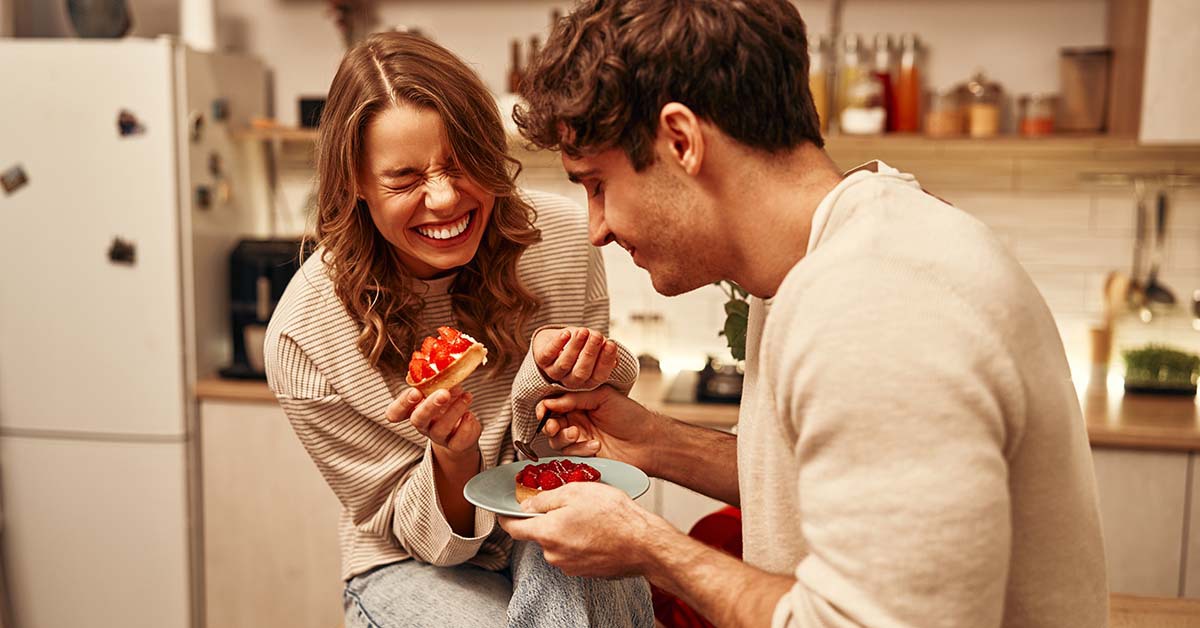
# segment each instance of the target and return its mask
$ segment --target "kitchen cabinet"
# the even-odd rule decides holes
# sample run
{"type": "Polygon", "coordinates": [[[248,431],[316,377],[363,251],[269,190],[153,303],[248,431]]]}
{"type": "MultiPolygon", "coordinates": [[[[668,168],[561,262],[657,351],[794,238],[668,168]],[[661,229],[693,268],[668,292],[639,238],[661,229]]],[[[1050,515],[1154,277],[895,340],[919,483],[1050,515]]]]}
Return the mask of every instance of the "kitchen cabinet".
{"type": "Polygon", "coordinates": [[[1195,27],[1200,21],[1200,4],[1192,0],[1109,0],[1108,39],[1114,53],[1109,94],[1108,132],[1118,136],[1136,137],[1144,144],[1194,144],[1200,140],[1200,122],[1194,114],[1192,105],[1200,96],[1200,30],[1195,27]]]}
{"type": "Polygon", "coordinates": [[[1147,143],[1200,143],[1200,119],[1195,114],[1195,104],[1200,97],[1200,3],[1194,0],[1151,0],[1149,7],[1146,37],[1145,66],[1142,102],[1140,140],[1147,143]]]}
{"type": "Polygon", "coordinates": [[[206,625],[213,628],[330,628],[342,621],[339,545],[337,531],[340,506],[299,442],[283,412],[274,401],[202,400],[200,408],[206,625]]]}
{"type": "Polygon", "coordinates": [[[1180,595],[1182,548],[1188,493],[1189,453],[1107,449],[1093,449],[1093,456],[1099,493],[1100,512],[1108,566],[1110,590],[1119,593],[1172,597],[1180,595]]]}
{"type": "Polygon", "coordinates": [[[1189,474],[1190,482],[1189,486],[1188,523],[1184,540],[1184,552],[1185,567],[1183,575],[1183,597],[1200,598],[1200,463],[1197,459],[1197,454],[1192,454],[1190,462],[1189,474]]]}

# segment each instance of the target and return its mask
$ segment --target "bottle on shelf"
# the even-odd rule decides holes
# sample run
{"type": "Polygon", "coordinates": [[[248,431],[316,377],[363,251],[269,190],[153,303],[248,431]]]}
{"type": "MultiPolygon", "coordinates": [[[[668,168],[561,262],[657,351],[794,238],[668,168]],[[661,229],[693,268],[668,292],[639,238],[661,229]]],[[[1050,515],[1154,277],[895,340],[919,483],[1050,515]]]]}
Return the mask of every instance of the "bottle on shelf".
{"type": "Polygon", "coordinates": [[[849,102],[849,94],[852,85],[859,84],[863,75],[869,74],[868,68],[864,61],[862,48],[861,37],[856,34],[848,34],[842,36],[841,53],[836,71],[836,85],[831,120],[831,125],[840,130],[842,114],[849,102]]]}
{"type": "Polygon", "coordinates": [[[894,132],[920,132],[922,84],[922,77],[919,40],[915,34],[907,33],[901,36],[900,45],[899,64],[894,89],[895,106],[894,107],[895,117],[894,132]]]}
{"type": "Polygon", "coordinates": [[[884,34],[876,34],[874,38],[874,52],[873,75],[881,86],[883,103],[885,111],[885,131],[890,132],[896,131],[895,98],[893,75],[896,69],[892,35],[884,34]]]}
{"type": "Polygon", "coordinates": [[[510,43],[510,60],[507,78],[507,93],[513,94],[518,93],[522,77],[521,48],[521,42],[517,39],[512,39],[510,43]]]}
{"type": "Polygon", "coordinates": [[[541,41],[538,35],[532,35],[529,40],[527,62],[525,68],[532,68],[540,52],[541,41]]]}
{"type": "Polygon", "coordinates": [[[809,39],[809,53],[810,57],[809,74],[809,83],[810,91],[819,120],[819,128],[823,134],[829,127],[829,114],[830,104],[829,83],[830,79],[829,64],[829,39],[823,35],[809,39]]]}

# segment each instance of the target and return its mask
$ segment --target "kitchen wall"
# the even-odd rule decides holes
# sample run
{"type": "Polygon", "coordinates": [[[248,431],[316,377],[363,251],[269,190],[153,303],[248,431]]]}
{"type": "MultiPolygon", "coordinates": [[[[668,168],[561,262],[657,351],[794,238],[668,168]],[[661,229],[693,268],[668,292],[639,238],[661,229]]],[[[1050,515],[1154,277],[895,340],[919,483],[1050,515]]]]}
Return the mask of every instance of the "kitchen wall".
{"type": "MultiPolygon", "coordinates": [[[[1105,43],[1107,0],[1012,1],[976,0],[845,0],[843,16],[844,32],[918,32],[929,48],[925,77],[930,88],[946,89],[981,68],[1013,94],[1057,90],[1058,48],[1105,43]]],[[[1087,325],[1099,317],[1101,283],[1110,268],[1128,268],[1132,243],[1132,197],[1122,192],[946,193],[941,195],[995,227],[1035,279],[1057,317],[1072,360],[1087,364],[1087,325]]],[[[343,47],[323,0],[217,0],[222,47],[258,54],[274,71],[275,111],[283,124],[295,124],[297,97],[325,92],[343,47]]],[[[723,319],[721,290],[713,287],[669,300],[654,294],[643,271],[634,267],[622,250],[606,249],[613,300],[614,332],[634,344],[662,355],[668,368],[695,366],[705,353],[724,354],[724,340],[716,335],[723,319]]],[[[567,8],[570,3],[551,0],[387,0],[379,3],[379,24],[417,27],[460,54],[476,67],[486,82],[499,92],[507,69],[509,38],[545,32],[551,8],[567,8]]],[[[1164,277],[1181,299],[1200,286],[1200,197],[1194,192],[1176,196],[1164,277]]],[[[61,3],[41,0],[0,0],[14,5],[17,35],[53,36],[70,33],[61,3]]],[[[285,171],[279,200],[281,233],[298,233],[304,226],[312,175],[302,168],[285,171]]],[[[129,0],[135,19],[135,36],[178,31],[178,2],[171,0],[129,0]]],[[[812,33],[829,31],[832,0],[795,0],[812,33]]],[[[526,175],[526,185],[563,193],[583,202],[583,195],[553,170],[537,170],[526,175]]]]}
{"type": "MultiPolygon", "coordinates": [[[[917,32],[928,46],[927,82],[931,88],[945,89],[965,79],[977,69],[982,69],[1012,93],[1056,91],[1059,47],[1101,45],[1105,40],[1107,0],[1012,0],[1000,3],[993,0],[844,0],[843,31],[870,36],[877,32],[917,32]]],[[[261,56],[275,71],[275,93],[278,117],[286,124],[295,124],[297,96],[324,93],[343,49],[324,0],[216,0],[222,46],[247,51],[261,56]]],[[[572,3],[553,0],[379,0],[378,12],[380,28],[401,25],[419,28],[470,61],[489,85],[499,92],[505,83],[510,37],[546,34],[551,8],[567,9],[572,3]]],[[[72,33],[65,12],[65,0],[0,0],[0,6],[14,4],[18,36],[63,36],[72,33]]],[[[178,34],[179,0],[127,0],[134,18],[133,35],[178,34]]],[[[830,30],[832,0],[794,0],[813,35],[830,30]]]]}

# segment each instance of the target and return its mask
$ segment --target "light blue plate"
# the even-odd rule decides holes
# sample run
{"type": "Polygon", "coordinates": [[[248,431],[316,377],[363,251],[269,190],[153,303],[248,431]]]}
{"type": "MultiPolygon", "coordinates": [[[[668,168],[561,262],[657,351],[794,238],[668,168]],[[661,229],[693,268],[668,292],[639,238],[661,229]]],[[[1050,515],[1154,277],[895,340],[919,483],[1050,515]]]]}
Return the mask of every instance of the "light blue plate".
{"type": "MultiPolygon", "coordinates": [[[[515,477],[522,468],[535,463],[526,459],[493,468],[475,476],[464,487],[464,496],[471,503],[480,508],[502,515],[513,517],[530,517],[542,514],[523,512],[515,496],[515,477]]],[[[601,473],[600,482],[622,489],[634,500],[649,489],[649,477],[643,472],[634,466],[611,459],[567,456],[563,457],[549,457],[543,456],[537,465],[556,460],[570,460],[577,463],[587,463],[601,473]]]]}

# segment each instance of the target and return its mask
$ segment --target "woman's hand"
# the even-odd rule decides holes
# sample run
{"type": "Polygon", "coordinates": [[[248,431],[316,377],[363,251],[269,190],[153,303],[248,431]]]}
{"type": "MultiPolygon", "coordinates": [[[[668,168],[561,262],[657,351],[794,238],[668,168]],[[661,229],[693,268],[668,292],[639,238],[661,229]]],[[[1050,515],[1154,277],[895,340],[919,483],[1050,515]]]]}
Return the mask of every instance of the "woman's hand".
{"type": "Polygon", "coordinates": [[[605,338],[600,332],[582,327],[567,327],[562,329],[545,329],[536,334],[532,341],[532,349],[535,361],[544,374],[550,379],[569,389],[592,389],[606,383],[617,363],[617,344],[605,338]]]}
{"type": "Polygon", "coordinates": [[[447,390],[437,390],[426,399],[415,387],[404,391],[387,408],[387,420],[394,423],[406,420],[419,432],[431,440],[435,448],[439,448],[451,457],[478,457],[478,440],[481,433],[481,425],[478,419],[468,408],[474,396],[458,387],[447,390]]]}

